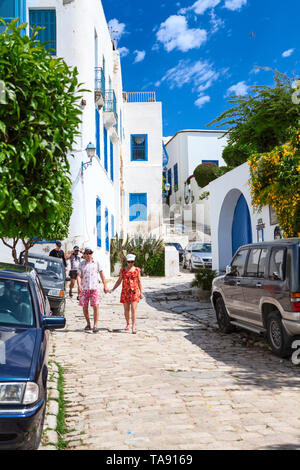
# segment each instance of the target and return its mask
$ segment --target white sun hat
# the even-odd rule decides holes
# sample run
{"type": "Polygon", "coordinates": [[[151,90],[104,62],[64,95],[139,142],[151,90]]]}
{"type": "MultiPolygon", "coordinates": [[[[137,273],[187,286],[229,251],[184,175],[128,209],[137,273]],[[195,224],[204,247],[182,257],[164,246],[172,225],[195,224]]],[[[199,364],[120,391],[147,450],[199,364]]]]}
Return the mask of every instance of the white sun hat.
{"type": "Polygon", "coordinates": [[[135,261],[136,257],[134,254],[129,254],[126,256],[126,260],[129,261],[135,261]]]}

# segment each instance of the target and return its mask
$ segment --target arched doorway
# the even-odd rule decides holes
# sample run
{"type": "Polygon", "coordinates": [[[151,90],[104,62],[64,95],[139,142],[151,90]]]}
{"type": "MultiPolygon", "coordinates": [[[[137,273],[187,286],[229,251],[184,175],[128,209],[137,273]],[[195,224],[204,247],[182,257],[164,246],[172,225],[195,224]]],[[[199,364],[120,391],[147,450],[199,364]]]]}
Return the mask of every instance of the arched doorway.
{"type": "Polygon", "coordinates": [[[232,254],[234,254],[240,246],[250,243],[252,243],[252,231],[250,215],[248,205],[245,198],[242,193],[239,198],[235,208],[232,226],[232,254]]]}
{"type": "Polygon", "coordinates": [[[250,214],[247,202],[241,191],[237,189],[231,189],[224,198],[219,218],[218,235],[218,247],[219,269],[224,270],[231,260],[233,255],[239,246],[252,242],[252,230],[250,214]]]}

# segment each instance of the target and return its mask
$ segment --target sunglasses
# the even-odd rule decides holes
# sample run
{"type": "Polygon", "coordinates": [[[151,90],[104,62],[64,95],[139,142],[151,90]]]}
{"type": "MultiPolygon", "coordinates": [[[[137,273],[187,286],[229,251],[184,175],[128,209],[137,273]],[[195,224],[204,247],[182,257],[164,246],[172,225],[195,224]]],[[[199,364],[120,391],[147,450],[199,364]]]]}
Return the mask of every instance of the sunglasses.
{"type": "Polygon", "coordinates": [[[134,261],[127,261],[128,264],[131,264],[132,263],[133,265],[134,261]]]}

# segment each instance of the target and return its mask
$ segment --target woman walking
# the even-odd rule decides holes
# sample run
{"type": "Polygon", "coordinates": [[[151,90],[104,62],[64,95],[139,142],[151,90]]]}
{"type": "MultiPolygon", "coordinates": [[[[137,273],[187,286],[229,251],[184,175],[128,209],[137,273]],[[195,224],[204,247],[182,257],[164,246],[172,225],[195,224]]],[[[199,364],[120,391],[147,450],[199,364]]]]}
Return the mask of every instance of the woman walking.
{"type": "Polygon", "coordinates": [[[137,307],[140,299],[143,299],[141,279],[141,269],[134,266],[135,255],[129,254],[126,258],[127,263],[127,267],[121,269],[119,278],[114,287],[112,291],[116,290],[122,282],[121,302],[124,306],[124,313],[126,321],[126,326],[125,330],[129,331],[130,325],[130,312],[131,310],[132,324],[132,333],[136,335],[136,327],[137,307]]]}

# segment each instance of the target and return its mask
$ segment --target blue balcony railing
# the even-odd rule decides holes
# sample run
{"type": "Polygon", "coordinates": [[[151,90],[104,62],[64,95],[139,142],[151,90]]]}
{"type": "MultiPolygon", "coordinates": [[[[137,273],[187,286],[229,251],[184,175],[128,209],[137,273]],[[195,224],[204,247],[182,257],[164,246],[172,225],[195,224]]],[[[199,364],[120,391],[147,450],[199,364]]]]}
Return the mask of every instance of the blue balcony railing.
{"type": "Polygon", "coordinates": [[[105,93],[105,102],[104,111],[107,111],[114,112],[114,113],[117,118],[117,102],[114,90],[106,90],[105,93]]]}
{"type": "Polygon", "coordinates": [[[103,96],[105,95],[105,76],[104,71],[102,67],[96,67],[95,70],[95,91],[99,91],[102,92],[103,96]]]}

